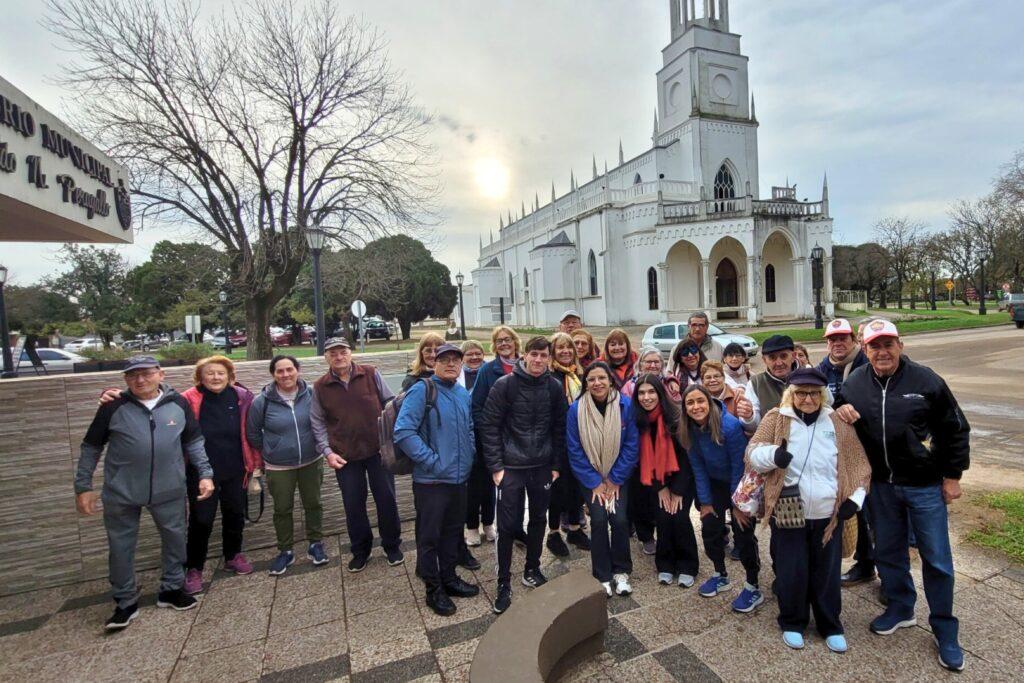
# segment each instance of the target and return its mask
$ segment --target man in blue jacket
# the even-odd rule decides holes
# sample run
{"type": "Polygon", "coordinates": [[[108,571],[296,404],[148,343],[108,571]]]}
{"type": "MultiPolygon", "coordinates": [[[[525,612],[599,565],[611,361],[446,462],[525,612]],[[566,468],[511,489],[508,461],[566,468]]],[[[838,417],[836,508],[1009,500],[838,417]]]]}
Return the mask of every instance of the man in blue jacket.
{"type": "Polygon", "coordinates": [[[458,346],[445,344],[437,349],[435,373],[431,378],[419,381],[407,391],[396,419],[394,441],[414,463],[412,478],[416,514],[417,574],[426,584],[426,604],[437,614],[449,617],[457,610],[450,597],[471,597],[479,594],[479,587],[462,580],[456,572],[466,506],[466,484],[475,458],[475,441],[470,393],[456,382],[461,374],[463,353],[458,346]],[[427,414],[427,382],[431,382],[436,395],[431,414],[427,414]]]}

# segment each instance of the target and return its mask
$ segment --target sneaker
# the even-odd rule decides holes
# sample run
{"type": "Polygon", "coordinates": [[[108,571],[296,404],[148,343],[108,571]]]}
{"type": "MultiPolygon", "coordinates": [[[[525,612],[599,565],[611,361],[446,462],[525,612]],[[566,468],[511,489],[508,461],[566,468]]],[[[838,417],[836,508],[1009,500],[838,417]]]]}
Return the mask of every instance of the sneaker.
{"type": "Polygon", "coordinates": [[[591,551],[591,545],[590,540],[582,528],[579,528],[574,530],[568,530],[566,533],[566,541],[582,551],[591,551]]]}
{"type": "Polygon", "coordinates": [[[729,580],[727,576],[715,575],[706,580],[699,588],[700,595],[704,597],[713,597],[729,588],[729,580]]]}
{"type": "Polygon", "coordinates": [[[693,586],[695,582],[695,577],[691,575],[685,574],[680,574],[678,577],[678,586],[685,588],[689,588],[693,586]]]}
{"type": "Polygon", "coordinates": [[[732,610],[741,613],[749,613],[764,602],[764,597],[760,590],[756,588],[750,588],[748,583],[738,596],[734,600],[732,604],[732,610]]]}
{"type": "Polygon", "coordinates": [[[427,590],[425,602],[433,611],[440,616],[451,616],[457,611],[457,607],[445,591],[439,587],[427,590]]]}
{"type": "Polygon", "coordinates": [[[496,526],[492,524],[493,525],[486,525],[483,527],[484,531],[484,536],[488,542],[495,542],[497,538],[497,533],[496,526]]]}
{"type": "Polygon", "coordinates": [[[958,672],[964,670],[964,658],[962,649],[956,641],[943,645],[936,639],[936,643],[938,650],[938,660],[941,666],[951,671],[958,672]]]}
{"type": "Polygon", "coordinates": [[[529,569],[524,572],[521,582],[525,586],[533,588],[539,587],[545,584],[548,581],[539,568],[537,569],[529,569]]]}
{"type": "Polygon", "coordinates": [[[656,554],[656,541],[652,539],[648,541],[643,542],[643,552],[645,555],[652,556],[656,554]]]}
{"type": "Polygon", "coordinates": [[[627,596],[631,594],[633,589],[629,581],[629,575],[623,573],[621,574],[615,574],[613,578],[615,583],[615,594],[621,596],[627,596]]]}
{"type": "Polygon", "coordinates": [[[354,555],[347,565],[348,572],[357,573],[363,571],[367,565],[368,559],[368,555],[354,555]]]}
{"type": "Polygon", "coordinates": [[[847,652],[848,648],[847,642],[843,634],[836,634],[827,637],[825,640],[827,646],[830,651],[841,654],[847,652]]]}
{"type": "Polygon", "coordinates": [[[109,632],[121,630],[129,626],[130,622],[136,618],[139,614],[138,603],[136,602],[124,608],[116,607],[114,613],[107,621],[105,625],[105,630],[109,632]]]}
{"type": "Polygon", "coordinates": [[[449,597],[467,598],[477,596],[480,591],[479,586],[469,583],[458,577],[443,585],[443,590],[449,597]]]}
{"type": "Polygon", "coordinates": [[[547,537],[546,546],[551,553],[557,557],[562,558],[567,558],[571,555],[569,549],[559,532],[555,531],[556,532],[549,533],[547,537]]]}
{"type": "Polygon", "coordinates": [[[738,549],[734,544],[729,551],[728,556],[732,561],[740,561],[740,554],[738,549]]]}
{"type": "Polygon", "coordinates": [[[502,614],[510,607],[512,599],[512,590],[509,582],[499,582],[497,589],[497,596],[493,604],[493,611],[497,614],[502,614]]]}
{"type": "Polygon", "coordinates": [[[201,593],[203,589],[203,579],[202,572],[197,569],[189,569],[186,573],[185,581],[183,587],[184,592],[189,595],[193,595],[201,593]]]}
{"type": "Polygon", "coordinates": [[[464,534],[466,546],[477,547],[481,545],[481,537],[479,529],[467,529],[464,534]]]}
{"type": "Polygon", "coordinates": [[[613,593],[613,588],[611,582],[602,582],[601,584],[605,591],[608,598],[612,597],[613,593]]]}
{"type": "Polygon", "coordinates": [[[395,549],[385,551],[388,565],[392,567],[403,565],[405,561],[404,554],[399,547],[395,549]]]}
{"type": "Polygon", "coordinates": [[[846,587],[856,585],[874,580],[876,574],[874,568],[868,569],[859,564],[854,564],[849,570],[841,575],[841,586],[846,587]]]}
{"type": "Polygon", "coordinates": [[[197,600],[180,589],[160,592],[157,599],[157,606],[172,608],[178,611],[185,611],[193,608],[197,605],[197,600]]]}
{"type": "Polygon", "coordinates": [[[905,619],[901,618],[888,610],[872,621],[869,627],[872,632],[879,635],[889,635],[901,628],[911,627],[916,625],[916,618],[912,615],[905,619]]]}
{"type": "Polygon", "coordinates": [[[481,564],[472,554],[466,546],[462,546],[458,563],[459,566],[471,571],[476,571],[481,568],[481,564]]]}
{"type": "Polygon", "coordinates": [[[307,556],[316,567],[327,563],[329,559],[324,550],[323,543],[318,541],[310,544],[307,551],[307,556]]]}
{"type": "Polygon", "coordinates": [[[793,649],[803,649],[805,645],[804,639],[802,634],[798,632],[788,631],[784,631],[782,635],[784,643],[789,647],[793,649]]]}
{"type": "Polygon", "coordinates": [[[665,572],[659,572],[657,576],[658,582],[662,585],[671,585],[673,582],[675,577],[671,573],[665,572]]]}
{"type": "Polygon", "coordinates": [[[237,553],[234,558],[225,562],[224,569],[239,575],[246,575],[251,574],[254,570],[253,566],[242,553],[237,553]]]}
{"type": "Polygon", "coordinates": [[[281,575],[285,573],[288,567],[294,563],[295,559],[294,555],[292,551],[281,551],[271,564],[269,571],[269,575],[281,575]]]}

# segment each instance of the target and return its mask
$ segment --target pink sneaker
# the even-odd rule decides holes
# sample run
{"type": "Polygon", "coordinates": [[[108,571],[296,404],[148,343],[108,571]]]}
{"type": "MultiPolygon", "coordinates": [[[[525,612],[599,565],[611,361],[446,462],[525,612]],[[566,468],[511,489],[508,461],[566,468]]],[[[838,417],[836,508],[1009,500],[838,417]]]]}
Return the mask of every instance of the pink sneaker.
{"type": "Polygon", "coordinates": [[[235,557],[230,560],[226,561],[224,567],[226,571],[231,571],[240,575],[248,575],[254,571],[252,564],[247,560],[243,553],[238,553],[235,557]]]}
{"type": "Polygon", "coordinates": [[[203,579],[202,572],[196,569],[189,569],[186,574],[186,578],[183,588],[184,592],[189,595],[194,595],[202,592],[203,588],[203,579]]]}

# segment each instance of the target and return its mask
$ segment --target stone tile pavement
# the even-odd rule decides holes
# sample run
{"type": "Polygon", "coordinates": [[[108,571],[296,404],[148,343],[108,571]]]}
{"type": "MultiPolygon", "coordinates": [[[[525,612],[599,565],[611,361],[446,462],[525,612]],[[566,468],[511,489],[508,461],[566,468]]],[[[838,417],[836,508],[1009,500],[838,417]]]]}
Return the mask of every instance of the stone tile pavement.
{"type": "MultiPolygon", "coordinates": [[[[180,613],[155,607],[156,572],[140,574],[144,608],[132,626],[123,632],[105,636],[102,625],[113,609],[105,581],[94,581],[0,598],[0,681],[352,681],[466,681],[476,644],[495,617],[490,610],[495,591],[493,545],[476,549],[484,567],[474,573],[459,571],[484,589],[479,597],[457,601],[459,611],[451,618],[437,617],[423,605],[421,585],[414,575],[415,554],[410,523],[404,529],[407,564],[390,569],[377,549],[365,571],[353,575],[343,569],[348,557],[338,536],[326,540],[332,563],[316,569],[305,559],[304,545],[297,547],[299,560],[282,578],[266,574],[273,549],[250,553],[259,571],[243,578],[208,568],[206,590],[197,609],[180,613]]],[[[634,595],[609,600],[610,620],[605,653],[566,672],[564,681],[721,681],[744,680],[937,680],[949,675],[937,666],[921,595],[918,626],[885,638],[869,634],[866,624],[879,613],[876,582],[844,591],[844,619],[851,651],[844,655],[829,654],[820,638],[811,634],[804,652],[786,650],[775,623],[776,605],[771,597],[754,615],[734,615],[727,607],[735,590],[714,599],[702,599],[695,590],[656,585],[653,563],[634,542],[634,595]]],[[[957,543],[957,604],[968,667],[957,681],[1019,681],[1024,667],[1024,569],[996,554],[957,543]]],[[[543,565],[549,578],[573,570],[589,573],[589,556],[574,550],[568,562],[544,554],[543,565]]],[[[527,592],[514,576],[516,601],[527,592]]],[[[517,547],[514,565],[521,570],[524,556],[517,547]]],[[[760,532],[763,558],[767,555],[766,532],[760,532]]],[[[762,583],[770,586],[771,572],[765,567],[762,583]]],[[[739,563],[729,563],[734,577],[740,575],[739,563]]],[[[703,562],[701,575],[706,577],[711,565],[703,562]]]]}

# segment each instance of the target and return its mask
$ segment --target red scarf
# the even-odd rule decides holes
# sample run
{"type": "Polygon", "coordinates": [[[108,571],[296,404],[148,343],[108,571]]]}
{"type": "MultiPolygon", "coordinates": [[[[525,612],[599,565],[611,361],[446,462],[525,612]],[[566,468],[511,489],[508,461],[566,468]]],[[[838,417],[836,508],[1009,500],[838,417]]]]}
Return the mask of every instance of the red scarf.
{"type": "Polygon", "coordinates": [[[632,375],[637,359],[637,353],[631,350],[628,355],[617,365],[609,358],[602,357],[601,359],[608,363],[612,369],[616,379],[617,387],[621,389],[632,375]]]}
{"type": "Polygon", "coordinates": [[[665,426],[660,404],[647,414],[648,419],[649,431],[641,435],[640,442],[640,475],[642,483],[649,486],[654,482],[664,483],[669,475],[680,470],[672,439],[665,426]]]}

